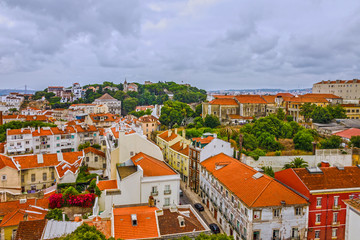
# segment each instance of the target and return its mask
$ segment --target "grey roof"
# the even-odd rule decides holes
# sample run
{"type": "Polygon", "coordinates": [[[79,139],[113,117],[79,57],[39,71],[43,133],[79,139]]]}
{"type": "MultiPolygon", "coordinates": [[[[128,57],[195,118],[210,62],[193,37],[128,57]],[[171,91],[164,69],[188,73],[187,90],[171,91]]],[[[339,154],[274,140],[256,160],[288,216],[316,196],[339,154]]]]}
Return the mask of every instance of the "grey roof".
{"type": "Polygon", "coordinates": [[[105,94],[101,96],[102,97],[96,99],[94,102],[98,102],[109,101],[118,101],[118,100],[114,98],[110,95],[107,93],[105,93],[105,94]]]}
{"type": "Polygon", "coordinates": [[[52,239],[68,235],[75,231],[82,223],[80,222],[60,221],[50,220],[49,219],[45,227],[45,229],[43,235],[43,239],[52,239]]]}

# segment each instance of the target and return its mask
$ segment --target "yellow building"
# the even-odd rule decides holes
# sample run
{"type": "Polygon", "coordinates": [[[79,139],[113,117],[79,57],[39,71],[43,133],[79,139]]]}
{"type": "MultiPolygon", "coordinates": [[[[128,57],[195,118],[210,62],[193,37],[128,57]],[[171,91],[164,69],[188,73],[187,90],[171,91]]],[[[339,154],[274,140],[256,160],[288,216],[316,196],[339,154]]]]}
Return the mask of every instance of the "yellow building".
{"type": "Polygon", "coordinates": [[[164,158],[168,163],[169,159],[169,148],[176,143],[184,139],[185,141],[185,131],[183,131],[183,136],[178,135],[177,133],[177,129],[174,130],[170,129],[166,131],[157,135],[156,140],[157,145],[160,147],[163,153],[164,158]]]}
{"type": "Polygon", "coordinates": [[[182,140],[170,146],[169,151],[168,158],[169,156],[169,164],[180,173],[181,177],[181,179],[185,182],[189,181],[188,180],[189,172],[189,144],[185,142],[187,141],[182,140]]]}
{"type": "Polygon", "coordinates": [[[349,119],[360,119],[360,104],[342,104],[342,105],[346,111],[346,114],[349,119]]]}

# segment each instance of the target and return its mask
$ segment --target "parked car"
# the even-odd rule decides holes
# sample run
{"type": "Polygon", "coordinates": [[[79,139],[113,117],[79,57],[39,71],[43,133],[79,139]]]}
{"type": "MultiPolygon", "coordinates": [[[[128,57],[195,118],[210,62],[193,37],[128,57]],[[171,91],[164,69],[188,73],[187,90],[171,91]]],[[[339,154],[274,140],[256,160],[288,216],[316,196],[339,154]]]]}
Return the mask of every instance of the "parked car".
{"type": "Polygon", "coordinates": [[[195,203],[194,206],[198,211],[204,211],[204,207],[199,203],[195,203]]]}
{"type": "Polygon", "coordinates": [[[209,225],[209,227],[213,234],[219,234],[220,233],[220,229],[217,224],[213,223],[209,225]]]}

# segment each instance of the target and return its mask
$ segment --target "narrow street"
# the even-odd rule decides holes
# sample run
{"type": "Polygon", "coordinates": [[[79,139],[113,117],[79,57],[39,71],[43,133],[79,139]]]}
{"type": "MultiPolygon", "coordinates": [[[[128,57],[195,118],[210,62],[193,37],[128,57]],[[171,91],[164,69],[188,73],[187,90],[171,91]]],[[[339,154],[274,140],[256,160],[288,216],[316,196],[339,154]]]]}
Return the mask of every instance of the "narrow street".
{"type": "Polygon", "coordinates": [[[223,232],[223,230],[222,230],[220,225],[217,222],[210,211],[206,206],[206,205],[202,203],[202,201],[201,197],[192,191],[191,191],[189,187],[185,187],[185,183],[181,181],[181,190],[183,191],[183,195],[184,196],[180,197],[180,202],[182,205],[185,204],[190,204],[194,207],[194,204],[197,203],[201,203],[204,208],[204,211],[199,212],[198,210],[194,208],[197,211],[207,225],[214,223],[218,225],[221,231],[222,234],[223,232]]]}

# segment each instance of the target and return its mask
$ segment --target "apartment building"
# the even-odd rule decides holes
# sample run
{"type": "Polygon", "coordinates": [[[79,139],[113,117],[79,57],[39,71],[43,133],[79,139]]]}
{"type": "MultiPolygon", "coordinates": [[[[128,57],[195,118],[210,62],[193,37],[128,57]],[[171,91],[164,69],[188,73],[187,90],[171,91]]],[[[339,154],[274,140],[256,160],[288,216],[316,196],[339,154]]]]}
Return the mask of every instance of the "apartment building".
{"type": "Polygon", "coordinates": [[[138,119],[138,126],[139,124],[143,131],[143,134],[150,138],[152,133],[155,131],[158,131],[161,124],[159,120],[155,117],[151,115],[146,115],[144,116],[143,116],[138,119]]]}
{"type": "Polygon", "coordinates": [[[94,101],[93,104],[100,105],[105,105],[108,107],[108,111],[112,114],[116,114],[121,115],[121,101],[117,100],[107,93],[104,94],[104,95],[94,101]]]}
{"type": "Polygon", "coordinates": [[[110,127],[120,119],[120,118],[110,113],[101,113],[97,114],[93,113],[94,114],[90,114],[85,117],[85,123],[89,125],[93,125],[97,127],[98,128],[106,128],[110,127]]]}
{"type": "Polygon", "coordinates": [[[103,192],[99,200],[99,210],[104,212],[100,213],[100,217],[109,217],[111,214],[112,206],[115,205],[140,204],[148,203],[150,200],[154,202],[154,205],[160,208],[165,206],[169,206],[172,204],[179,204],[180,175],[178,174],[168,165],[164,161],[157,159],[142,152],[140,152],[130,158],[125,162],[116,166],[116,179],[104,181],[98,181],[97,185],[103,192]]]}
{"type": "Polygon", "coordinates": [[[89,114],[96,113],[94,114],[103,113],[108,113],[108,106],[106,105],[87,104],[86,104],[73,104],[68,108],[74,111],[81,111],[85,114],[89,114]]]}
{"type": "Polygon", "coordinates": [[[225,154],[220,153],[201,162],[200,175],[201,197],[219,224],[227,235],[233,236],[235,240],[246,239],[252,240],[269,239],[277,240],[284,239],[304,239],[306,236],[308,205],[307,200],[299,194],[291,190],[272,178],[257,171],[256,170],[225,154]]]}
{"type": "Polygon", "coordinates": [[[360,104],[342,104],[343,109],[344,108],[346,112],[347,118],[352,119],[360,119],[360,104]]]}
{"type": "Polygon", "coordinates": [[[210,157],[218,154],[223,153],[229,156],[233,156],[235,150],[232,148],[230,143],[217,138],[217,134],[210,134],[208,133],[198,138],[192,138],[189,147],[189,185],[192,190],[199,193],[200,187],[200,163],[206,159],[210,157]]]}
{"type": "Polygon", "coordinates": [[[170,165],[176,170],[180,173],[181,179],[186,183],[188,183],[189,171],[189,143],[183,140],[182,140],[169,147],[169,156],[168,154],[169,160],[169,165],[170,165]]]}
{"type": "Polygon", "coordinates": [[[309,199],[308,232],[307,239],[345,239],[346,211],[346,206],[343,200],[357,198],[360,193],[360,169],[358,166],[344,167],[328,167],[328,163],[323,163],[321,168],[308,168],[288,169],[275,173],[275,178],[309,199]]]}
{"type": "Polygon", "coordinates": [[[157,145],[160,147],[163,153],[164,157],[166,161],[169,161],[169,147],[182,140],[186,140],[185,137],[185,133],[183,130],[183,134],[182,136],[178,134],[177,129],[171,130],[173,129],[169,129],[169,130],[163,132],[157,135],[156,140],[157,145]]]}
{"type": "Polygon", "coordinates": [[[315,93],[320,93],[333,94],[341,97],[345,100],[347,101],[352,100],[360,100],[360,80],[358,79],[355,79],[351,80],[337,80],[333,81],[327,80],[329,81],[323,81],[313,84],[312,92],[315,93]]]}
{"type": "Polygon", "coordinates": [[[81,125],[51,127],[33,128],[11,129],[7,129],[7,143],[5,149],[6,153],[11,155],[26,154],[32,153],[37,154],[67,152],[77,151],[79,145],[88,142],[91,144],[99,144],[100,142],[99,130],[95,126],[83,124],[81,125]]]}

